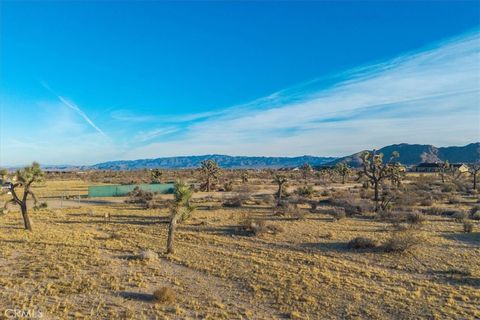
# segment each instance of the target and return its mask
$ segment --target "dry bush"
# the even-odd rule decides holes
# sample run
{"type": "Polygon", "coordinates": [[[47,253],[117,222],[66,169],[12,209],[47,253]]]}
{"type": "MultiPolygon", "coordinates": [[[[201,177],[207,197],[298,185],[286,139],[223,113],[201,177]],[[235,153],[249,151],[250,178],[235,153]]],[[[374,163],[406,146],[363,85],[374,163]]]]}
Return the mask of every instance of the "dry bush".
{"type": "Polygon", "coordinates": [[[474,220],[480,220],[480,206],[478,205],[476,205],[472,207],[469,212],[470,214],[470,218],[474,220]]]}
{"type": "Polygon", "coordinates": [[[334,207],[324,211],[327,214],[331,215],[335,222],[336,221],[346,218],[347,216],[345,209],[340,207],[334,207]]]}
{"type": "Polygon", "coordinates": [[[463,225],[463,230],[465,233],[469,233],[473,232],[473,227],[474,227],[473,223],[469,222],[464,222],[463,225]]]}
{"type": "Polygon", "coordinates": [[[298,187],[295,191],[295,195],[296,194],[302,197],[311,198],[315,195],[315,191],[313,187],[314,186],[300,186],[302,187],[298,187]]]}
{"type": "Polygon", "coordinates": [[[153,295],[154,299],[155,302],[160,303],[169,304],[174,303],[176,299],[176,295],[174,291],[169,287],[162,287],[154,291],[153,295]]]}
{"type": "Polygon", "coordinates": [[[444,193],[449,193],[456,192],[457,190],[456,185],[454,184],[448,183],[450,184],[446,184],[442,185],[441,190],[444,193]]]}
{"type": "Polygon", "coordinates": [[[369,212],[373,210],[373,206],[369,201],[361,199],[357,199],[352,193],[348,192],[343,192],[339,193],[333,194],[329,202],[331,205],[336,207],[340,207],[344,209],[347,216],[360,215],[364,213],[369,212]]]}
{"type": "Polygon", "coordinates": [[[412,250],[422,242],[422,238],[418,235],[414,229],[405,229],[407,230],[393,231],[389,239],[385,242],[383,247],[385,252],[400,253],[408,252],[412,250]]]}
{"type": "Polygon", "coordinates": [[[425,198],[421,200],[420,203],[421,206],[432,206],[433,204],[433,200],[430,198],[425,198]]]}
{"type": "Polygon", "coordinates": [[[145,191],[141,189],[137,186],[132,191],[127,194],[129,198],[125,200],[125,203],[137,204],[141,204],[146,205],[152,200],[153,200],[153,193],[148,191],[145,191]]]}
{"type": "Polygon", "coordinates": [[[326,196],[330,196],[331,194],[331,192],[327,189],[326,189],[322,191],[320,195],[326,197],[326,196]]]}
{"type": "Polygon", "coordinates": [[[255,236],[267,233],[276,234],[285,231],[281,227],[268,224],[263,220],[257,219],[248,218],[244,218],[240,223],[239,230],[246,233],[250,235],[254,235],[255,236]]]}
{"type": "Polygon", "coordinates": [[[422,214],[418,212],[406,212],[404,216],[405,222],[411,225],[415,225],[422,224],[425,220],[425,216],[422,214]]]}
{"type": "Polygon", "coordinates": [[[139,257],[142,260],[157,260],[158,258],[158,257],[157,253],[151,250],[144,250],[140,252],[139,257]]]}
{"type": "Polygon", "coordinates": [[[463,211],[455,211],[451,216],[455,221],[460,223],[465,221],[468,217],[467,213],[463,211]]]}
{"type": "Polygon", "coordinates": [[[373,248],[377,247],[378,243],[373,239],[372,239],[365,237],[357,237],[353,239],[348,243],[348,247],[352,249],[364,249],[373,248]]]}
{"type": "Polygon", "coordinates": [[[241,207],[250,199],[250,195],[246,193],[242,193],[238,192],[231,197],[224,201],[223,206],[226,207],[241,207]]]}
{"type": "Polygon", "coordinates": [[[426,214],[428,215],[441,216],[450,215],[454,212],[450,209],[449,209],[438,207],[432,207],[430,208],[421,210],[426,214]]]}
{"type": "Polygon", "coordinates": [[[295,208],[292,209],[294,210],[289,211],[289,217],[296,220],[303,220],[305,218],[306,214],[303,210],[297,207],[295,208]]]}
{"type": "Polygon", "coordinates": [[[458,204],[462,202],[464,200],[461,197],[457,196],[451,196],[453,197],[449,197],[448,202],[450,204],[458,204]]]}

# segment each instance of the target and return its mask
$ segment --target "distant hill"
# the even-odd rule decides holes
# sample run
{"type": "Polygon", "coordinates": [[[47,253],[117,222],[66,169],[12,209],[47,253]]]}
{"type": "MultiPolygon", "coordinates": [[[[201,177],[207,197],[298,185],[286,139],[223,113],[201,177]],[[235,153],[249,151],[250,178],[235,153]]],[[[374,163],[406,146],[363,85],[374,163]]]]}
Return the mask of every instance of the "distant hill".
{"type": "Polygon", "coordinates": [[[311,156],[289,157],[260,157],[238,156],[216,155],[203,155],[201,156],[190,156],[170,157],[151,159],[112,161],[101,163],[88,167],[89,169],[108,170],[130,170],[150,168],[178,169],[195,168],[199,167],[202,161],[209,159],[213,159],[223,168],[233,169],[234,168],[273,168],[296,167],[300,166],[305,163],[315,166],[321,165],[332,161],[336,158],[330,157],[317,157],[311,156]]]}
{"type": "MultiPolygon", "coordinates": [[[[438,148],[432,145],[406,144],[398,144],[387,146],[376,151],[385,154],[384,158],[387,160],[394,151],[399,152],[400,156],[398,160],[401,163],[405,165],[413,165],[422,162],[439,162],[448,161],[451,163],[471,163],[480,161],[480,142],[472,143],[465,146],[442,147],[438,148]]],[[[338,158],[327,164],[328,165],[334,165],[338,163],[346,163],[353,167],[357,167],[361,165],[360,155],[366,150],[344,157],[338,158]]]]}

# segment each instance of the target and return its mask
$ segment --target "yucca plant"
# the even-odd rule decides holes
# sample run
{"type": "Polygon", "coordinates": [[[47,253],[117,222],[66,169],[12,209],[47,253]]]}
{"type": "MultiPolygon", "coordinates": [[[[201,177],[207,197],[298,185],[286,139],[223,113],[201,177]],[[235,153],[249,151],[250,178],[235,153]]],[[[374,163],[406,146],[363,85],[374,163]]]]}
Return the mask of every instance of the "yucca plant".
{"type": "Polygon", "coordinates": [[[190,203],[193,192],[189,185],[181,181],[176,181],[174,188],[174,200],[170,209],[170,220],[168,232],[167,247],[167,254],[174,253],[174,236],[176,225],[179,223],[181,223],[190,217],[192,213],[196,208],[190,203]]]}

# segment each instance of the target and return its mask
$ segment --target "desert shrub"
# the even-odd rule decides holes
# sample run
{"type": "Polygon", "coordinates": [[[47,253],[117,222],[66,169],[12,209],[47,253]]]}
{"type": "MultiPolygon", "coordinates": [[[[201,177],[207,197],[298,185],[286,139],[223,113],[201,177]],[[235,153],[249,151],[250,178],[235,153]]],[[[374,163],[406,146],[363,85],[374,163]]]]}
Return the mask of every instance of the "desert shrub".
{"type": "Polygon", "coordinates": [[[233,191],[233,182],[231,181],[229,181],[225,183],[224,184],[223,190],[227,192],[229,192],[233,191]]]}
{"type": "Polygon", "coordinates": [[[170,304],[175,302],[176,298],[175,292],[169,287],[162,287],[154,291],[153,295],[154,299],[155,302],[159,303],[163,303],[170,304]]]}
{"type": "Polygon", "coordinates": [[[389,239],[385,242],[383,247],[385,252],[400,253],[408,252],[412,250],[421,243],[422,239],[413,229],[407,229],[405,230],[397,231],[393,231],[389,239]]]}
{"type": "Polygon", "coordinates": [[[465,233],[471,233],[473,231],[473,227],[474,227],[473,223],[469,222],[464,222],[463,225],[463,229],[465,233]]]}
{"type": "Polygon", "coordinates": [[[478,212],[474,213],[472,216],[471,214],[471,219],[474,220],[478,220],[476,221],[480,220],[480,212],[478,212]]]}
{"type": "Polygon", "coordinates": [[[318,203],[319,205],[318,201],[313,201],[313,200],[309,202],[310,208],[310,212],[316,212],[316,211],[318,207],[318,203]]]}
{"type": "Polygon", "coordinates": [[[256,198],[262,203],[268,205],[273,205],[274,201],[275,201],[275,197],[273,195],[269,194],[260,194],[262,195],[257,195],[256,198]]]}
{"type": "Polygon", "coordinates": [[[145,191],[141,189],[137,186],[131,192],[127,194],[129,198],[124,201],[127,203],[138,204],[142,204],[147,205],[149,201],[153,200],[153,193],[148,191],[145,191]]]}
{"type": "Polygon", "coordinates": [[[297,207],[298,208],[295,208],[289,212],[289,216],[294,219],[299,220],[301,220],[305,218],[306,214],[303,210],[297,207]]]}
{"type": "Polygon", "coordinates": [[[373,191],[368,189],[360,189],[359,194],[360,198],[363,199],[369,199],[373,198],[373,191]]]}
{"type": "Polygon", "coordinates": [[[336,207],[329,209],[324,213],[331,215],[335,221],[343,219],[347,217],[347,215],[344,208],[339,207],[336,207]]]}
{"type": "Polygon", "coordinates": [[[377,247],[377,243],[375,240],[365,237],[357,237],[353,239],[348,243],[348,247],[352,249],[364,249],[373,248],[377,247]]]}
{"type": "Polygon", "coordinates": [[[412,225],[421,224],[425,221],[425,218],[421,213],[417,212],[406,212],[404,216],[405,222],[406,222],[412,225]]]}
{"type": "Polygon", "coordinates": [[[432,206],[433,204],[433,200],[430,198],[425,198],[421,200],[420,203],[421,206],[432,206]]]}
{"type": "Polygon", "coordinates": [[[441,191],[444,193],[449,193],[457,191],[456,185],[450,183],[448,184],[443,184],[441,188],[441,191]]]}
{"type": "Polygon", "coordinates": [[[456,222],[461,222],[465,221],[468,217],[467,213],[463,211],[455,211],[451,216],[455,221],[456,222]]]}
{"type": "Polygon", "coordinates": [[[297,207],[297,204],[292,202],[288,200],[282,200],[278,202],[274,210],[274,214],[277,215],[283,216],[288,214],[291,211],[297,207]]]}
{"type": "Polygon", "coordinates": [[[462,198],[457,196],[451,196],[453,197],[449,197],[448,202],[450,204],[458,204],[462,202],[462,198]]]}
{"type": "Polygon", "coordinates": [[[158,258],[158,254],[151,250],[144,250],[140,252],[139,257],[142,260],[157,260],[158,258]]]}
{"type": "Polygon", "coordinates": [[[480,220],[480,206],[478,205],[476,205],[472,207],[469,212],[470,214],[470,218],[474,220],[480,220]]]}
{"type": "Polygon", "coordinates": [[[331,194],[331,192],[327,189],[326,189],[321,192],[321,196],[325,196],[324,197],[332,195],[331,194]]]}
{"type": "Polygon", "coordinates": [[[226,207],[242,207],[245,203],[247,201],[250,199],[250,195],[246,193],[239,193],[241,192],[234,194],[233,196],[224,201],[223,206],[226,207]]]}
{"type": "Polygon", "coordinates": [[[295,190],[295,194],[296,194],[302,197],[311,198],[315,193],[313,186],[302,186],[304,187],[299,187],[295,190]]]}
{"type": "Polygon", "coordinates": [[[430,208],[421,210],[426,214],[429,215],[441,216],[450,215],[455,211],[450,210],[452,209],[447,209],[439,207],[432,207],[430,208]]]}
{"type": "Polygon", "coordinates": [[[268,224],[263,220],[248,218],[244,218],[244,219],[240,221],[240,223],[239,230],[246,233],[250,235],[254,235],[255,236],[267,233],[275,234],[278,233],[283,232],[283,228],[275,226],[270,224],[268,224]]]}
{"type": "Polygon", "coordinates": [[[328,201],[331,205],[336,207],[340,207],[344,209],[347,216],[360,215],[366,212],[372,211],[373,209],[372,205],[369,201],[360,199],[355,199],[354,195],[350,193],[341,193],[339,194],[332,195],[332,198],[328,201]]]}
{"type": "Polygon", "coordinates": [[[396,192],[395,195],[395,199],[394,201],[396,206],[401,206],[405,207],[412,206],[416,205],[420,200],[417,194],[413,192],[409,191],[406,191],[402,192],[396,192]]]}

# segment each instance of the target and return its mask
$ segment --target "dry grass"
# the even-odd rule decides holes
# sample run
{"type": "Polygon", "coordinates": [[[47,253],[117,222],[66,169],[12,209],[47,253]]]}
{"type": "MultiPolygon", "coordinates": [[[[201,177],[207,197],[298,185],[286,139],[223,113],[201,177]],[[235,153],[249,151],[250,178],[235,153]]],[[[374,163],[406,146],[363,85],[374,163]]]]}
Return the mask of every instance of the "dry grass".
{"type": "MultiPolygon", "coordinates": [[[[273,215],[271,206],[264,203],[246,205],[240,208],[221,208],[222,194],[197,193],[194,199],[204,199],[202,204],[212,209],[196,211],[191,220],[177,227],[175,255],[168,257],[164,254],[167,231],[168,209],[141,209],[120,199],[103,199],[106,203],[64,202],[61,209],[57,199],[45,198],[49,207],[30,213],[35,231],[30,233],[23,230],[19,213],[12,211],[0,217],[0,312],[15,305],[27,309],[40,309],[47,319],[83,318],[88,319],[188,319],[199,318],[222,319],[274,319],[292,317],[302,319],[393,319],[404,318],[471,319],[480,318],[478,303],[480,297],[480,245],[477,221],[471,221],[475,226],[471,233],[465,233],[452,218],[442,215],[426,215],[420,228],[412,230],[422,241],[413,247],[407,246],[412,254],[392,254],[377,250],[351,250],[345,244],[358,237],[373,239],[381,245],[393,239],[390,223],[356,215],[334,223],[322,207],[310,213],[307,206],[300,208],[306,215],[300,220],[273,215]],[[273,234],[266,232],[257,237],[247,237],[237,232],[237,227],[246,217],[284,231],[273,234]],[[169,287],[176,295],[175,302],[155,303],[151,294],[161,287],[169,287]],[[158,259],[145,261],[136,258],[142,249],[158,253],[158,259]],[[104,213],[111,213],[111,222],[104,223],[104,213]],[[466,270],[461,274],[450,270],[466,270]]],[[[87,189],[82,181],[50,181],[37,189],[45,196],[70,187],[87,189]]],[[[444,210],[468,212],[476,199],[464,197],[460,205],[434,201],[433,207],[444,210]]],[[[274,193],[276,187],[251,174],[250,184],[261,186],[260,194],[274,193]]],[[[396,231],[396,238],[409,242],[409,238],[396,231]]],[[[349,186],[336,184],[331,187],[341,189],[349,186]]]]}

